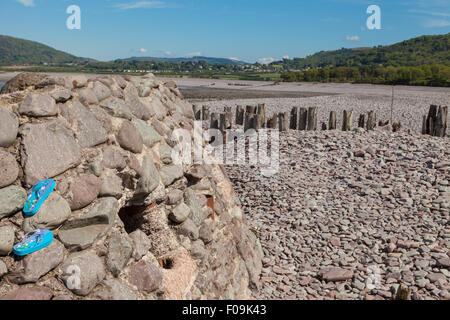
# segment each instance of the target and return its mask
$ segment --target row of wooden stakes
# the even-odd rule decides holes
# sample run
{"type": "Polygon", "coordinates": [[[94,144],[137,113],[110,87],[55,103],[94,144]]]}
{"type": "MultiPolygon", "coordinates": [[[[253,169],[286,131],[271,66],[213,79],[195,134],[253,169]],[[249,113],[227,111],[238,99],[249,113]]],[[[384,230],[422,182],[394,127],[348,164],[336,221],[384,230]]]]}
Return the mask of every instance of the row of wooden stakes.
{"type": "MultiPolygon", "coordinates": [[[[293,130],[308,131],[314,131],[318,129],[318,107],[293,107],[291,112],[276,113],[271,117],[266,118],[266,111],[265,104],[259,104],[256,106],[249,105],[245,107],[239,104],[236,108],[235,125],[244,127],[244,131],[251,129],[258,130],[263,128],[272,129],[278,129],[281,131],[293,130]]],[[[218,129],[224,132],[225,130],[232,129],[233,125],[232,107],[225,107],[223,113],[210,113],[209,106],[193,105],[195,120],[210,121],[210,129],[218,129]]],[[[358,127],[372,130],[377,126],[377,115],[375,111],[369,111],[366,123],[366,114],[360,114],[358,121],[358,127]]],[[[353,111],[344,110],[342,128],[343,131],[352,131],[353,111]]],[[[330,114],[328,124],[322,122],[321,127],[322,130],[337,130],[337,113],[333,110],[330,114]]],[[[401,127],[400,123],[394,123],[393,128],[394,132],[398,131],[401,127]]],[[[388,125],[389,121],[380,121],[378,125],[382,127],[388,125]]]]}
{"type": "Polygon", "coordinates": [[[428,115],[424,115],[423,118],[422,134],[430,135],[437,137],[445,137],[446,135],[448,114],[448,106],[441,106],[431,105],[429,109],[428,115]]]}

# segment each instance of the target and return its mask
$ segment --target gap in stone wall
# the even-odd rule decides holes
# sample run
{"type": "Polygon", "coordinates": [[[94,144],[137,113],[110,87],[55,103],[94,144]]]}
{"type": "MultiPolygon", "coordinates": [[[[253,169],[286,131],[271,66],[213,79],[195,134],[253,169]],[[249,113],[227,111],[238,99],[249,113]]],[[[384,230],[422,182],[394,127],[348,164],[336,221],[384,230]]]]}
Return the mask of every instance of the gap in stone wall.
{"type": "Polygon", "coordinates": [[[125,231],[129,234],[139,229],[142,224],[146,223],[146,220],[143,218],[149,209],[156,207],[157,203],[155,202],[148,206],[125,206],[119,210],[118,214],[120,218],[124,225],[125,231]]]}

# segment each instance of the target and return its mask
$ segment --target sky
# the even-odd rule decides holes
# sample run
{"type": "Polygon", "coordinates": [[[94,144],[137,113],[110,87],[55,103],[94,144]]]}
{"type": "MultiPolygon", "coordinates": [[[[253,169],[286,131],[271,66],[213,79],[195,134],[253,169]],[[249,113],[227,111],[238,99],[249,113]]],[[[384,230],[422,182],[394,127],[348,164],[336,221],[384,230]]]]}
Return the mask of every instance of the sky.
{"type": "Polygon", "coordinates": [[[36,41],[75,55],[105,61],[136,56],[173,57],[201,56],[232,58],[250,62],[266,63],[284,58],[304,57],[322,50],[388,45],[422,35],[450,33],[450,0],[258,0],[154,0],[150,1],[136,0],[0,0],[0,34],[36,41]],[[368,30],[367,21],[371,14],[366,12],[370,5],[379,5],[381,16],[381,29],[368,30]],[[68,29],[66,21],[72,15],[67,13],[67,8],[73,4],[80,8],[81,29],[68,29]]]}

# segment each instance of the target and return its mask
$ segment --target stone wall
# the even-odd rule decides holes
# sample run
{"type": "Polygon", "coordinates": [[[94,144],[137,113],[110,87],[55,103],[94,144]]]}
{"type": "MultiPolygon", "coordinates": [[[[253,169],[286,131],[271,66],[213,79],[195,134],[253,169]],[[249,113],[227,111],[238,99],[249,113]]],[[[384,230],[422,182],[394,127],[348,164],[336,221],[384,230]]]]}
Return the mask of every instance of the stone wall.
{"type": "Polygon", "coordinates": [[[217,165],[175,165],[170,154],[177,143],[171,135],[176,127],[193,131],[193,106],[184,101],[175,83],[163,83],[150,74],[144,77],[110,76],[88,79],[84,76],[46,77],[29,87],[23,86],[16,91],[0,95],[0,299],[248,299],[259,287],[262,253],[260,243],[247,226],[240,204],[222,167],[217,165]],[[52,230],[56,238],[47,248],[19,259],[11,253],[13,244],[21,241],[25,233],[36,228],[52,230]],[[26,219],[21,212],[25,202],[28,188],[38,181],[52,177],[56,182],[56,188],[35,216],[26,219]]]}

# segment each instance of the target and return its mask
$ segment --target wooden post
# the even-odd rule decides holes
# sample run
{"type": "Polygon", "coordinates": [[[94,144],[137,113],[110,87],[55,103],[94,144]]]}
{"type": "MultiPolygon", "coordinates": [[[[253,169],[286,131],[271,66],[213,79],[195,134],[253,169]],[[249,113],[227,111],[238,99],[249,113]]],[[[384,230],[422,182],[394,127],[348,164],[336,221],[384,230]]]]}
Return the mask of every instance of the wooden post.
{"type": "Polygon", "coordinates": [[[395,133],[399,131],[400,131],[401,127],[402,127],[400,122],[397,123],[396,121],[394,124],[393,122],[392,129],[394,133],[395,133]]]}
{"type": "Polygon", "coordinates": [[[236,125],[244,125],[244,119],[245,111],[243,107],[244,106],[238,105],[236,111],[236,125]]]}
{"type": "Polygon", "coordinates": [[[250,127],[250,121],[251,115],[248,111],[248,108],[245,113],[244,124],[244,132],[247,131],[250,127]]]}
{"type": "Polygon", "coordinates": [[[219,116],[219,129],[223,134],[227,128],[226,127],[227,124],[226,113],[220,113],[219,116]]]}
{"type": "Polygon", "coordinates": [[[285,131],[286,129],[284,125],[285,124],[284,117],[284,113],[279,113],[278,116],[278,125],[279,131],[285,131]]]}
{"type": "Polygon", "coordinates": [[[277,127],[278,119],[278,115],[276,112],[272,117],[267,120],[267,128],[272,129],[276,129],[277,127]]]}
{"type": "Polygon", "coordinates": [[[436,122],[434,126],[435,129],[434,136],[439,137],[445,137],[446,135],[447,123],[448,111],[448,107],[446,106],[440,106],[437,115],[436,122]]]}
{"type": "Polygon", "coordinates": [[[225,118],[225,129],[232,129],[232,107],[226,107],[224,108],[225,118]]]}
{"type": "Polygon", "coordinates": [[[256,114],[257,112],[257,107],[255,106],[247,105],[246,108],[246,113],[251,114],[256,114]]]}
{"type": "Polygon", "coordinates": [[[436,122],[437,116],[438,107],[435,105],[431,105],[429,111],[427,119],[426,130],[426,134],[430,135],[434,135],[434,126],[436,122]]]}
{"type": "Polygon", "coordinates": [[[318,111],[318,107],[311,107],[308,109],[308,113],[307,117],[308,121],[307,127],[308,131],[313,131],[317,130],[317,124],[318,118],[317,120],[318,111]]]}
{"type": "Polygon", "coordinates": [[[437,109],[438,107],[434,105],[431,105],[429,111],[428,109],[427,123],[425,127],[425,133],[431,135],[433,135],[434,129],[434,124],[436,120],[437,116],[437,109]]]}
{"type": "Polygon", "coordinates": [[[221,132],[223,136],[223,143],[226,143],[226,138],[227,128],[228,122],[227,124],[228,119],[227,118],[227,114],[225,113],[220,113],[219,129],[221,132]]]}
{"type": "MultiPolygon", "coordinates": [[[[219,129],[219,124],[220,126],[219,120],[220,122],[220,117],[218,113],[211,113],[210,118],[210,129],[219,129]]],[[[212,144],[216,145],[222,142],[218,142],[215,140],[217,140],[215,136],[211,136],[210,139],[209,143],[212,144]]],[[[209,113],[209,110],[208,111],[209,113]]]]}
{"type": "Polygon", "coordinates": [[[256,129],[257,115],[252,113],[247,113],[246,112],[245,117],[244,131],[246,131],[250,129],[256,129]]]}
{"type": "Polygon", "coordinates": [[[428,115],[424,121],[423,127],[422,129],[422,133],[438,137],[445,137],[446,135],[447,124],[448,112],[448,106],[441,106],[431,105],[429,110],[428,115]]]}
{"type": "Polygon", "coordinates": [[[344,110],[343,115],[343,123],[342,130],[345,131],[351,131],[353,118],[353,111],[350,111],[344,110]]]}
{"type": "Polygon", "coordinates": [[[299,116],[298,114],[299,121],[298,126],[298,130],[302,130],[303,131],[307,129],[307,122],[308,118],[307,117],[307,108],[303,108],[303,107],[299,109],[299,116]]]}
{"type": "Polygon", "coordinates": [[[210,107],[208,106],[203,106],[202,111],[202,118],[205,122],[206,121],[210,120],[210,107]]]}
{"type": "Polygon", "coordinates": [[[255,114],[251,114],[250,121],[250,128],[253,129],[257,130],[258,121],[258,117],[256,113],[255,114]]]}
{"type": "Polygon", "coordinates": [[[292,130],[296,130],[298,125],[298,112],[299,108],[297,107],[293,107],[291,111],[290,118],[290,129],[292,130]]]}
{"type": "Polygon", "coordinates": [[[219,114],[217,113],[212,113],[210,119],[211,117],[210,128],[213,129],[219,129],[219,114]]]}
{"type": "Polygon", "coordinates": [[[271,128],[271,117],[269,116],[266,121],[266,128],[269,129],[271,128]]]}
{"type": "Polygon", "coordinates": [[[377,116],[375,111],[369,111],[368,115],[367,126],[367,130],[374,130],[374,129],[376,126],[376,120],[377,116]]]}
{"type": "Polygon", "coordinates": [[[262,117],[258,114],[252,116],[254,116],[254,129],[258,131],[259,130],[263,127],[262,117]]]}
{"type": "Polygon", "coordinates": [[[273,120],[272,127],[275,129],[279,128],[278,126],[279,122],[278,117],[279,119],[279,113],[276,113],[273,115],[272,122],[273,120]]]}
{"type": "Polygon", "coordinates": [[[265,127],[264,126],[266,119],[266,110],[265,105],[263,102],[262,104],[258,104],[258,106],[257,113],[259,118],[258,122],[260,123],[261,127],[265,127]]]}
{"type": "Polygon", "coordinates": [[[336,130],[337,126],[337,116],[335,111],[331,111],[330,113],[329,124],[329,130],[336,130]]]}
{"type": "Polygon", "coordinates": [[[394,300],[411,300],[411,289],[404,284],[402,283],[401,282],[393,299],[394,300]]]}
{"type": "Polygon", "coordinates": [[[391,120],[382,121],[381,119],[378,123],[379,128],[380,127],[384,127],[388,125],[389,125],[390,121],[391,120]]]}
{"type": "Polygon", "coordinates": [[[358,122],[358,127],[361,128],[365,128],[365,116],[364,114],[360,114],[358,122]]]}
{"type": "Polygon", "coordinates": [[[198,121],[202,120],[202,108],[204,108],[200,105],[193,105],[194,119],[198,121]]]}
{"type": "Polygon", "coordinates": [[[272,127],[272,117],[269,116],[266,121],[266,127],[267,129],[271,129],[272,127]]]}
{"type": "Polygon", "coordinates": [[[288,111],[286,112],[284,112],[284,122],[285,120],[284,127],[287,129],[284,131],[288,131],[289,130],[290,120],[290,112],[288,111]]]}
{"type": "Polygon", "coordinates": [[[283,132],[283,131],[287,131],[288,127],[289,112],[283,112],[285,113],[280,113],[278,114],[279,130],[283,132]]]}
{"type": "Polygon", "coordinates": [[[426,127],[427,129],[427,116],[425,115],[423,116],[422,127],[422,133],[423,135],[427,134],[426,129],[427,131],[426,127]]]}

